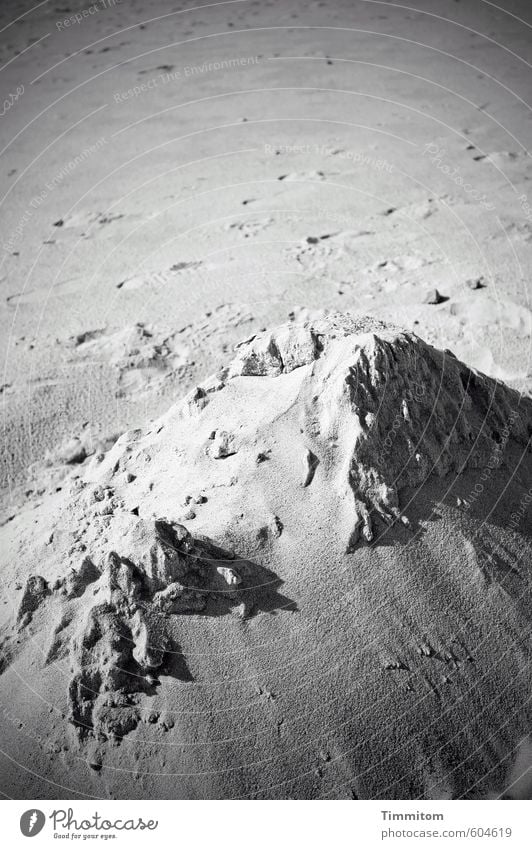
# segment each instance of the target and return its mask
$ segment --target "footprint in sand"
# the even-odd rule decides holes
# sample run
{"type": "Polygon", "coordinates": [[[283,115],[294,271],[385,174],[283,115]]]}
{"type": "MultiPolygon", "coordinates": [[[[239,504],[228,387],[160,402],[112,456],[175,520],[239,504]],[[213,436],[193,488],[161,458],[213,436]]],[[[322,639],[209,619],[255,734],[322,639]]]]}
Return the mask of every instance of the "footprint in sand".
{"type": "Polygon", "coordinates": [[[116,331],[96,330],[86,331],[68,340],[68,344],[74,348],[75,359],[88,359],[92,362],[102,362],[113,366],[118,372],[118,396],[150,389],[173,375],[182,375],[190,365],[191,359],[190,347],[183,341],[177,339],[177,334],[168,334],[163,331],[138,323],[116,331]]]}
{"type": "Polygon", "coordinates": [[[116,284],[116,288],[125,291],[131,291],[144,288],[155,290],[163,288],[164,286],[177,280],[182,273],[188,271],[195,271],[204,264],[200,261],[179,261],[169,268],[159,271],[155,271],[138,274],[123,280],[116,284]]]}
{"type": "Polygon", "coordinates": [[[274,222],[273,218],[269,217],[260,219],[237,222],[231,222],[225,226],[226,231],[236,233],[241,237],[245,239],[252,237],[256,237],[269,228],[274,222]]]}
{"type": "Polygon", "coordinates": [[[108,212],[94,211],[78,211],[61,217],[53,222],[53,226],[59,230],[64,231],[76,231],[76,233],[86,238],[90,238],[93,234],[97,234],[110,225],[127,218],[127,220],[133,222],[141,219],[141,215],[136,213],[130,213],[126,214],[118,212],[106,211],[108,212]]]}
{"type": "Polygon", "coordinates": [[[322,181],[327,179],[326,175],[323,171],[317,170],[306,172],[292,172],[280,175],[277,178],[278,181],[295,182],[322,181]]]}

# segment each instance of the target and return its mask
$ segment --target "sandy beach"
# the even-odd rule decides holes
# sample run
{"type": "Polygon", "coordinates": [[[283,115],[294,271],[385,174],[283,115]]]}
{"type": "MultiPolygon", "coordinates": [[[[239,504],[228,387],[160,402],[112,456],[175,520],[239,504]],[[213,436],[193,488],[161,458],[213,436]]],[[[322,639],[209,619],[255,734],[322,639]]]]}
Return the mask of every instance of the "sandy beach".
{"type": "Polygon", "coordinates": [[[525,2],[329,0],[235,0],[191,6],[166,1],[10,2],[0,7],[0,69],[3,83],[0,308],[2,377],[0,705],[2,793],[11,798],[530,798],[530,559],[532,486],[532,288],[531,104],[532,11],[525,2]]]}

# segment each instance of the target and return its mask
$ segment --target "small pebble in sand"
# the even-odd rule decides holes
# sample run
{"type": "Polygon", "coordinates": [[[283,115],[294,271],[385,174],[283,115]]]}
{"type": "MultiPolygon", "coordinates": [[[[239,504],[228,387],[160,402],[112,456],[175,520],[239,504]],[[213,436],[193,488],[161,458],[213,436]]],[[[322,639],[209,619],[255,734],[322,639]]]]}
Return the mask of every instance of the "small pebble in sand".
{"type": "Polygon", "coordinates": [[[480,277],[467,279],[465,284],[469,289],[473,290],[477,290],[485,287],[485,281],[483,276],[480,277]]]}
{"type": "Polygon", "coordinates": [[[214,436],[211,451],[211,456],[215,459],[224,459],[236,453],[233,436],[225,431],[217,431],[214,436]]]}
{"type": "Polygon", "coordinates": [[[57,451],[57,460],[63,463],[71,465],[83,462],[87,456],[86,448],[78,437],[72,437],[62,444],[57,451]]]}
{"type": "Polygon", "coordinates": [[[183,502],[184,505],[187,506],[192,504],[197,505],[203,504],[207,502],[207,498],[202,494],[194,494],[196,495],[187,494],[184,499],[183,502]]]}
{"type": "Polygon", "coordinates": [[[268,524],[268,528],[272,537],[279,538],[283,532],[284,526],[281,520],[278,516],[274,515],[271,519],[268,524]]]}

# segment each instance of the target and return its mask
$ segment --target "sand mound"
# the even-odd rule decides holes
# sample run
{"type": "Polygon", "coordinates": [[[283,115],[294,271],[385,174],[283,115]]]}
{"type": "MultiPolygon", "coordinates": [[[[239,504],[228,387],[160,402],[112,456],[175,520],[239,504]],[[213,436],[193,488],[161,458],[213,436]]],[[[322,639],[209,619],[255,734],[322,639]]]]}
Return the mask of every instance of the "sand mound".
{"type": "MultiPolygon", "coordinates": [[[[529,561],[520,556],[526,540],[525,486],[530,469],[531,403],[501,383],[470,370],[449,352],[437,351],[415,336],[372,319],[332,315],[287,324],[238,344],[233,362],[146,428],[124,434],[109,452],[78,464],[54,501],[33,508],[37,531],[29,537],[27,515],[9,523],[17,567],[6,567],[8,582],[26,578],[20,601],[3,627],[4,675],[13,674],[15,700],[24,698],[24,688],[12,670],[32,668],[46,704],[58,678],[66,687],[58,708],[71,729],[70,743],[48,771],[74,792],[108,793],[128,797],[147,794],[177,796],[393,797],[483,795],[502,785],[528,727],[525,663],[530,630],[529,561]],[[167,771],[181,776],[169,791],[161,780],[160,750],[167,771]],[[163,745],[157,736],[175,728],[175,745],[163,745]],[[153,725],[155,737],[140,737],[143,720],[153,725]],[[85,760],[99,771],[83,773],[85,760]]],[[[46,725],[41,706],[32,707],[31,720],[46,725]]],[[[13,777],[14,783],[40,784],[37,776],[13,777]]]]}

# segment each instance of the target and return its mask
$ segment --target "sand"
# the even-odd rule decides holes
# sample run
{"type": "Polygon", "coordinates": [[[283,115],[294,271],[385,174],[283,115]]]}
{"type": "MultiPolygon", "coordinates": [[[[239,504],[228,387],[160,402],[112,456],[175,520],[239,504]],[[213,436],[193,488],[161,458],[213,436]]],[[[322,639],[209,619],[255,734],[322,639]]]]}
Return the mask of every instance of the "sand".
{"type": "Polygon", "coordinates": [[[3,625],[4,680],[13,707],[57,752],[43,778],[22,776],[8,765],[8,778],[30,793],[52,795],[62,786],[77,794],[192,798],[345,798],[476,797],[500,791],[512,765],[505,760],[526,738],[528,679],[526,633],[530,625],[529,567],[519,513],[529,484],[532,401],[409,333],[374,320],[337,314],[286,324],[239,343],[232,361],[148,426],[125,432],[107,452],[65,463],[60,486],[37,502],[31,498],[8,526],[9,549],[2,568],[16,612],[3,625]],[[29,670],[40,700],[28,705],[19,669],[29,670]]]}

